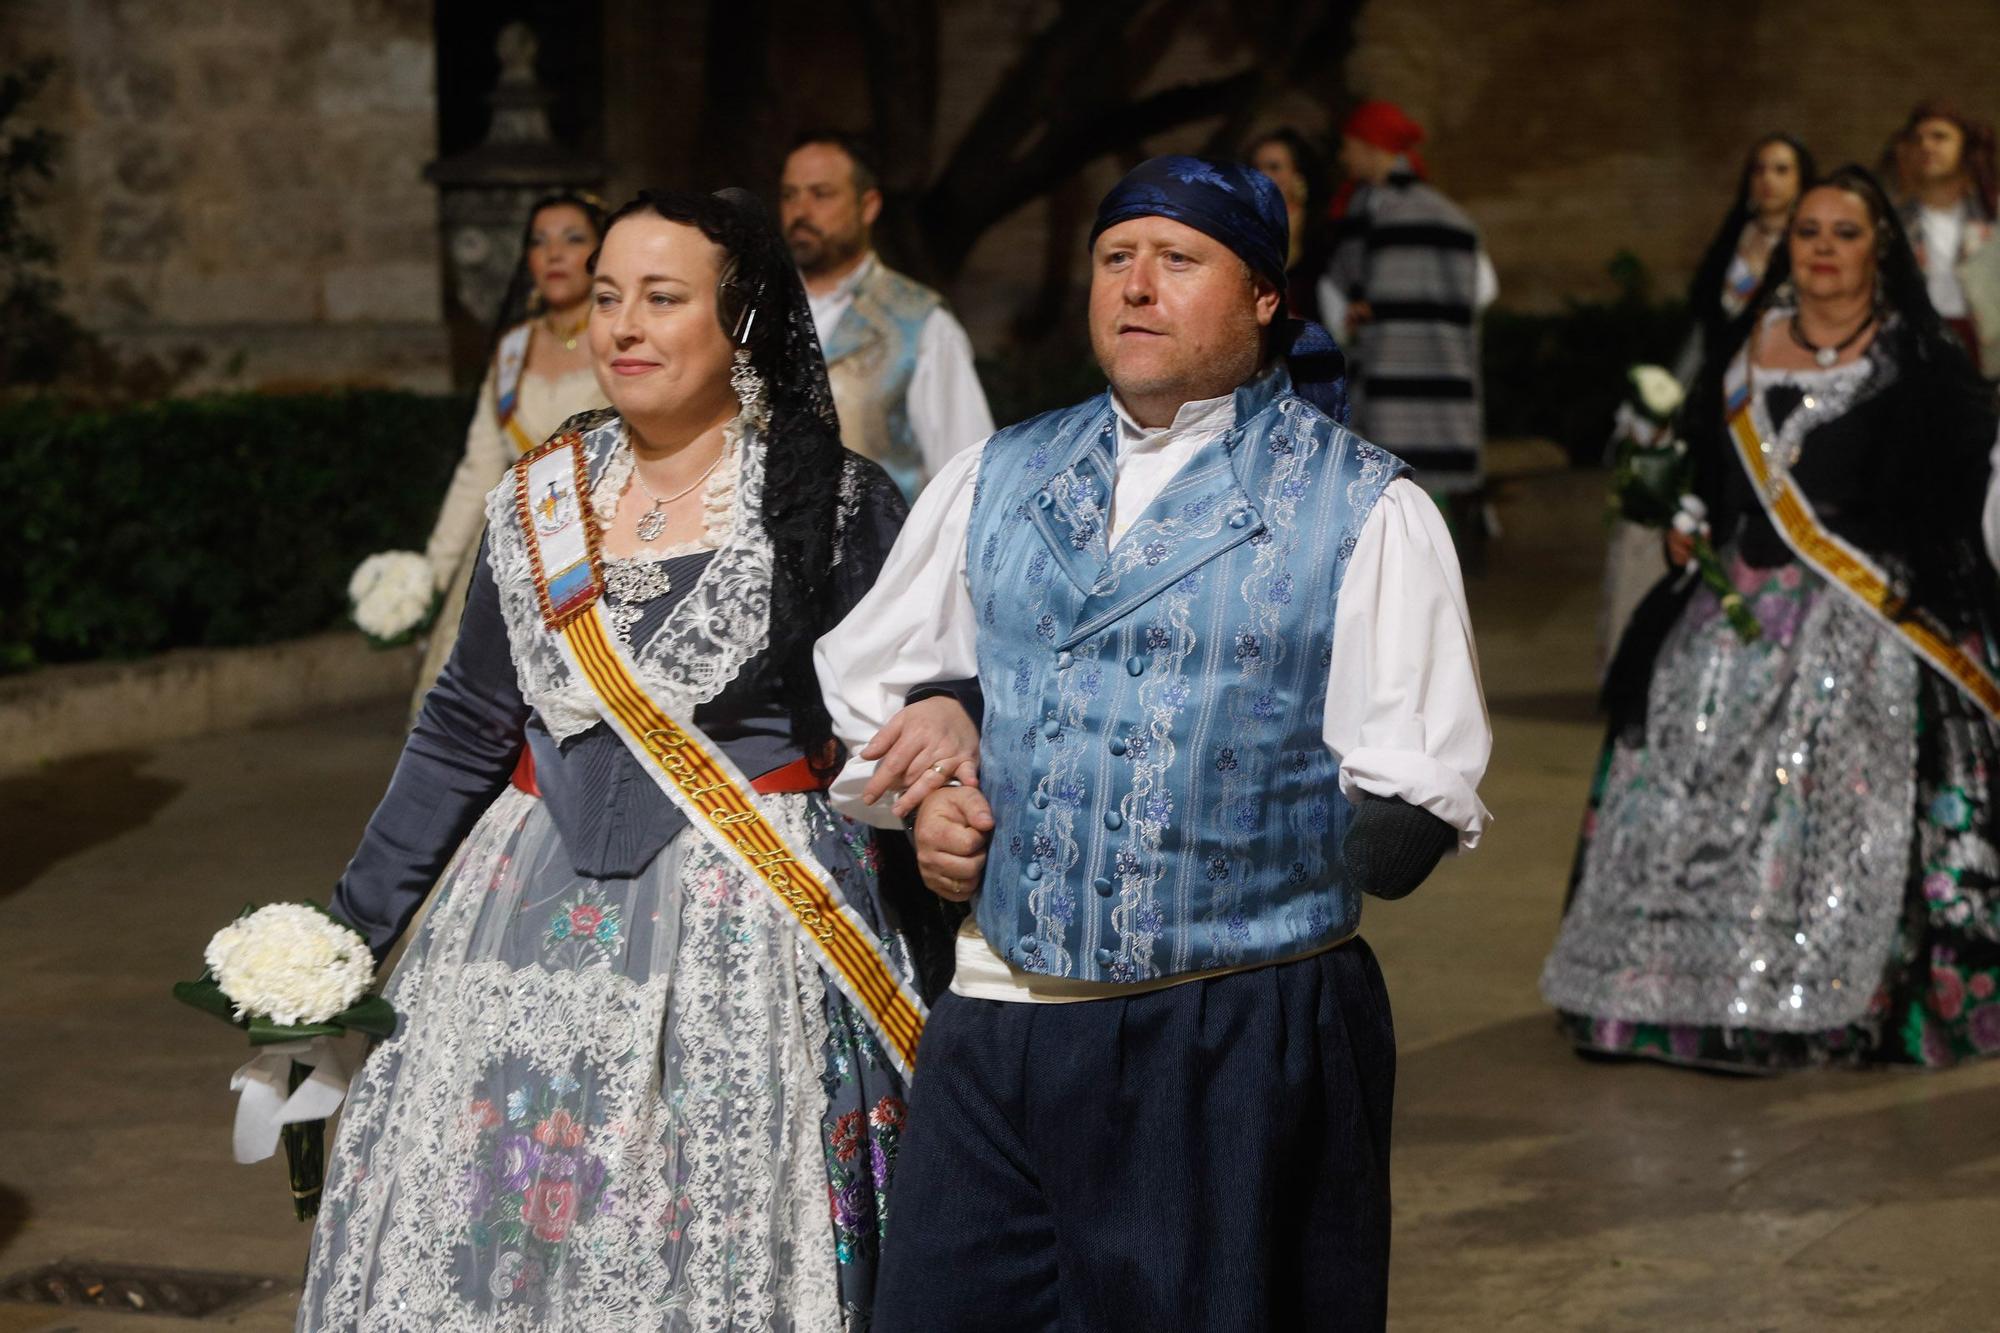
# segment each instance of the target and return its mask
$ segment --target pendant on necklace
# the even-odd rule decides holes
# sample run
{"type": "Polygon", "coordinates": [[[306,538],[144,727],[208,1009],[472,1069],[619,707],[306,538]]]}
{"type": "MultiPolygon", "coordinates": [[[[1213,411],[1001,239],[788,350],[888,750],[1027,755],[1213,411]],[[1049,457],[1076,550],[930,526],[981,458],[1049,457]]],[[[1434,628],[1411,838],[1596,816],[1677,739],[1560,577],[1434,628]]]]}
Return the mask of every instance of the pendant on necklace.
{"type": "Polygon", "coordinates": [[[1839,358],[1839,351],[1836,347],[1829,346],[1815,349],[1814,358],[1818,366],[1824,369],[1833,367],[1839,358]]]}
{"type": "Polygon", "coordinates": [[[656,500],[653,506],[636,524],[636,534],[641,542],[651,542],[659,538],[666,528],[668,520],[664,505],[656,500]]]}

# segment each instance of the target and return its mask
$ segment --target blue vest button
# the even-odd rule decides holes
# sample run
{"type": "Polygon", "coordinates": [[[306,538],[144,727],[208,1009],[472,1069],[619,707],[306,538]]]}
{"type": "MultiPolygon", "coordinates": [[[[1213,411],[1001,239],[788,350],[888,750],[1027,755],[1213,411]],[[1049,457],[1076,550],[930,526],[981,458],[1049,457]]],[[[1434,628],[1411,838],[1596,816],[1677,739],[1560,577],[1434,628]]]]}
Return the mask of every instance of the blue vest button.
{"type": "Polygon", "coordinates": [[[1138,654],[1128,657],[1125,664],[1129,675],[1136,677],[1142,675],[1146,668],[1146,659],[1138,654]]]}
{"type": "Polygon", "coordinates": [[[1114,884],[1109,878],[1100,877],[1093,880],[1093,887],[1100,896],[1107,897],[1111,896],[1114,891],[1114,884]]]}
{"type": "Polygon", "coordinates": [[[1053,505],[1053,497],[1049,491],[1045,489],[1037,493],[1035,497],[1035,502],[1039,508],[1048,509],[1053,505]]]}
{"type": "Polygon", "coordinates": [[[1050,799],[1046,792],[1038,790],[1031,797],[1031,804],[1038,809],[1047,809],[1050,803],[1050,799]]]}
{"type": "Polygon", "coordinates": [[[1128,747],[1126,742],[1120,737],[1114,737],[1108,744],[1108,750],[1114,757],[1122,757],[1127,753],[1128,747]]]}
{"type": "Polygon", "coordinates": [[[1228,522],[1231,527],[1240,529],[1248,525],[1251,519],[1250,513],[1246,510],[1238,510],[1229,515],[1228,522]]]}
{"type": "Polygon", "coordinates": [[[1024,955],[1034,955],[1040,951],[1040,941],[1033,935],[1023,935],[1020,939],[1018,945],[1019,952],[1024,955]]]}
{"type": "Polygon", "coordinates": [[[1028,880],[1037,881],[1042,877],[1043,871],[1039,861],[1032,861],[1027,864],[1023,873],[1028,880]]]}
{"type": "Polygon", "coordinates": [[[1062,651],[1057,654],[1056,661],[1057,670],[1066,670],[1071,666],[1073,659],[1071,652],[1062,651]]]}
{"type": "Polygon", "coordinates": [[[1103,820],[1104,825],[1108,830],[1115,831],[1119,830],[1124,822],[1122,815],[1116,810],[1106,811],[1103,820]]]}
{"type": "Polygon", "coordinates": [[[1100,947],[1095,950],[1095,959],[1100,966],[1109,966],[1113,961],[1115,956],[1109,948],[1100,947]]]}
{"type": "Polygon", "coordinates": [[[1053,739],[1060,735],[1061,725],[1057,720],[1049,720],[1042,725],[1042,733],[1046,738],[1053,739]]]}

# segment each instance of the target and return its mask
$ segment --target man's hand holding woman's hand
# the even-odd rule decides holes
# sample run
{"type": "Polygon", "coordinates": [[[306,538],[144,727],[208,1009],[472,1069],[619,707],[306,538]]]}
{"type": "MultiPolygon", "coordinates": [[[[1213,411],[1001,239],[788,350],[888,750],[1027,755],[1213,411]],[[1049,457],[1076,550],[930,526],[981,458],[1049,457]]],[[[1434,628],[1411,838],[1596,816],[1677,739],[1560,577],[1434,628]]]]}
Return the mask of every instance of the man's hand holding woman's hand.
{"type": "Polygon", "coordinates": [[[906,820],[915,812],[912,828],[919,868],[926,885],[941,897],[958,903],[967,900],[978,888],[994,823],[989,804],[978,788],[979,728],[955,698],[939,695],[907,705],[860,751],[860,758],[877,761],[874,774],[862,795],[871,804],[895,792],[894,814],[906,820]]]}
{"type": "Polygon", "coordinates": [[[898,793],[893,813],[905,819],[931,794],[955,780],[965,786],[977,787],[978,728],[957,700],[940,694],[908,705],[899,711],[860,752],[860,758],[877,761],[874,773],[862,796],[870,805],[892,792],[898,793]]]}

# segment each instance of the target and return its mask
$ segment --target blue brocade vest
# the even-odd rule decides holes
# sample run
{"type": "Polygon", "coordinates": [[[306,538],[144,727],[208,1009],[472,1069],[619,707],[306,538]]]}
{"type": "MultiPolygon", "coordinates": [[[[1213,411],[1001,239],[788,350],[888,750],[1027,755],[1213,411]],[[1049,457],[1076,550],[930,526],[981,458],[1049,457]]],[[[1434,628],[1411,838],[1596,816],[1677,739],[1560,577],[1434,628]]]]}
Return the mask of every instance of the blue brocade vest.
{"type": "Polygon", "coordinates": [[[906,397],[915,369],[922,325],[943,302],[936,292],[886,268],[878,259],[872,271],[856,286],[851,303],[828,336],[825,357],[845,447],[879,463],[909,499],[914,500],[925,479],[922,454],[911,427],[906,397]]]}
{"type": "Polygon", "coordinates": [[[1124,982],[1285,959],[1349,934],[1359,922],[1359,894],[1343,882],[1339,848],[1350,814],[1322,728],[1338,591],[1360,531],[1384,487],[1409,469],[1297,398],[1282,368],[1236,391],[1236,427],[1201,448],[1108,552],[1106,512],[1114,484],[1115,418],[1107,395],[997,432],[985,447],[972,509],[966,567],[979,624],[978,669],[985,702],[980,778],[997,820],[976,915],[991,948],[1022,970],[1082,980],[1124,982]]]}

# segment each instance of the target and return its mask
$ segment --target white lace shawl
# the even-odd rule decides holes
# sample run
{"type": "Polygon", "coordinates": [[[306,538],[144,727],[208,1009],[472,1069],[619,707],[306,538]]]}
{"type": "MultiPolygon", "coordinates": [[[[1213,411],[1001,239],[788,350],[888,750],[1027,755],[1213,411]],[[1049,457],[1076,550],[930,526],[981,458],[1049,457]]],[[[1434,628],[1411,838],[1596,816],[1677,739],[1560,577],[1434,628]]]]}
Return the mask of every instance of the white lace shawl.
{"type": "MultiPolygon", "coordinates": [[[[729,489],[735,490],[725,537],[695,586],[669,614],[657,633],[633,652],[641,682],[668,713],[684,718],[719,694],[769,643],[774,555],[761,518],[765,469],[762,442],[738,421],[729,426],[724,447],[735,450],[734,466],[721,467],[707,497],[707,520],[714,535],[729,489]]],[[[490,564],[497,586],[519,685],[526,701],[557,741],[582,733],[602,719],[593,690],[569,671],[554,634],[543,625],[525,540],[516,518],[512,470],[486,498],[490,564]]],[[[623,420],[615,414],[583,434],[592,480],[592,506],[601,520],[608,520],[632,474],[632,457],[623,420]]],[[[663,554],[685,553],[687,546],[663,554]]]]}

